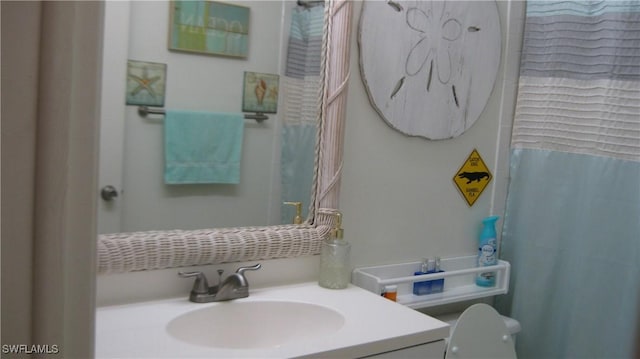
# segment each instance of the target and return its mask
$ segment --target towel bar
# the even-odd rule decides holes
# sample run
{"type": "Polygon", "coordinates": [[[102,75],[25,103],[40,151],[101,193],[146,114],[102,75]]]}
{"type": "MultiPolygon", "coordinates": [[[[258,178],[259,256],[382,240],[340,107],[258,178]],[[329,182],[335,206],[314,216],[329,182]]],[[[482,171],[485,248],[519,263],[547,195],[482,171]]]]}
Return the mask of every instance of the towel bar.
{"type": "MultiPolygon", "coordinates": [[[[165,114],[165,109],[161,108],[152,108],[145,106],[138,106],[138,112],[140,116],[145,117],[150,114],[163,115],[165,114]]],[[[259,123],[270,118],[263,113],[258,113],[252,114],[244,114],[244,119],[251,119],[255,120],[259,123]]]]}
{"type": "Polygon", "coordinates": [[[298,0],[297,3],[298,6],[301,6],[307,8],[312,7],[318,5],[322,5],[324,2],[324,0],[298,0]]]}

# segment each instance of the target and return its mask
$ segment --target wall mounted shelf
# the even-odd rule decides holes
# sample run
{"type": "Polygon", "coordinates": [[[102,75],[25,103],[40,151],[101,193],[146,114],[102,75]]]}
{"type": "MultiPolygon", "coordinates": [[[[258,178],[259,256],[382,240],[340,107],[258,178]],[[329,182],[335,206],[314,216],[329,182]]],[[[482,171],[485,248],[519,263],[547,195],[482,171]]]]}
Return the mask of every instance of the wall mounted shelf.
{"type": "Polygon", "coordinates": [[[352,274],[352,284],[380,295],[386,285],[398,285],[397,302],[415,309],[430,307],[503,294],[507,294],[510,274],[510,264],[500,259],[497,265],[485,267],[476,267],[476,256],[464,256],[466,257],[443,258],[441,262],[441,268],[444,272],[414,276],[413,273],[420,270],[421,261],[416,262],[356,268],[352,274]],[[421,295],[414,295],[412,290],[414,282],[439,279],[444,278],[444,290],[440,293],[421,295]],[[475,278],[477,274],[484,272],[496,272],[496,285],[492,287],[480,287],[475,284],[475,278]]]}

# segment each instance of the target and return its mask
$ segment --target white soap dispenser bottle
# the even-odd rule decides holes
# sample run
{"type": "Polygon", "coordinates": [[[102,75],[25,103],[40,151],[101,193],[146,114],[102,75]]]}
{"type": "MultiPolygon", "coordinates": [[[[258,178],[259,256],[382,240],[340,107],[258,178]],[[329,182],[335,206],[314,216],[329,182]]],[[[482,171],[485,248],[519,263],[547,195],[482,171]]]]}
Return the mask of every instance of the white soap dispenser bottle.
{"type": "Polygon", "coordinates": [[[333,213],[336,217],[336,225],[332,230],[329,238],[323,241],[321,249],[319,285],[326,288],[335,289],[342,289],[347,287],[350,281],[351,268],[350,267],[350,253],[351,245],[344,240],[344,230],[341,228],[342,224],[342,214],[339,212],[333,213]]]}

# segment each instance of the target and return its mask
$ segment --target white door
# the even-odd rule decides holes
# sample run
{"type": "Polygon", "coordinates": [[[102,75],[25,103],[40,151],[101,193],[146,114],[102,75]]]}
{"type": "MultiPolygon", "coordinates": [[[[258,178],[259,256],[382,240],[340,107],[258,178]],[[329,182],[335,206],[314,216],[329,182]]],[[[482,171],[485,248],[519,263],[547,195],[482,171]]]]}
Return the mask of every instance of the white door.
{"type": "Polygon", "coordinates": [[[128,54],[130,1],[105,1],[105,5],[103,40],[102,87],[100,116],[101,120],[100,131],[99,176],[98,234],[107,233],[121,232],[122,191],[123,151],[125,111],[126,75],[128,54]],[[103,189],[108,190],[108,186],[114,187],[116,196],[109,199],[104,199],[101,193],[103,189]]]}

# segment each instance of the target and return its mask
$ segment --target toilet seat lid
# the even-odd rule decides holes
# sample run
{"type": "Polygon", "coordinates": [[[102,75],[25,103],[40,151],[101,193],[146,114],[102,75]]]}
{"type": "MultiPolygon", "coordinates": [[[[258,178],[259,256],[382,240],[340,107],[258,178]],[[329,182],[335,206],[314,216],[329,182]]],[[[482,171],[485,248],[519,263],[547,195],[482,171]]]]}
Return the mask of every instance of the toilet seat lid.
{"type": "Polygon", "coordinates": [[[514,345],[510,333],[503,320],[497,311],[489,305],[483,304],[474,304],[462,313],[454,327],[448,343],[447,350],[445,358],[450,359],[477,358],[506,358],[515,359],[516,355],[514,345]]]}

